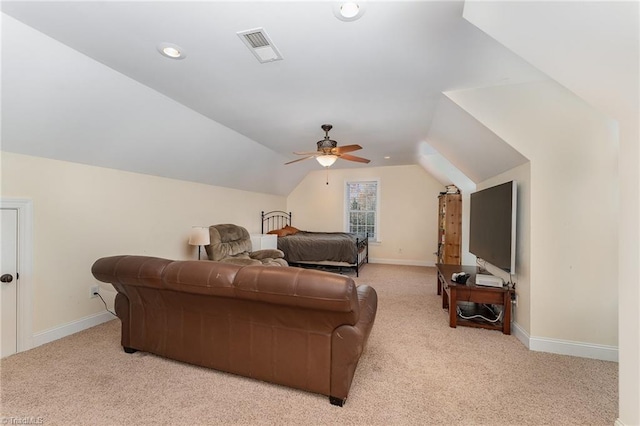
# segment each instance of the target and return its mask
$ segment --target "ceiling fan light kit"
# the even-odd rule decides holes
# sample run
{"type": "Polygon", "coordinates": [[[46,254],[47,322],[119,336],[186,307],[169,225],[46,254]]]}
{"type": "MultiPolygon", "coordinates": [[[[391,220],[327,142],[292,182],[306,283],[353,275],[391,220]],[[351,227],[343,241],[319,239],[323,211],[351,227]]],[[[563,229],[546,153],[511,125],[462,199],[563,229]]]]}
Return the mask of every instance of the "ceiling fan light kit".
{"type": "Polygon", "coordinates": [[[322,155],[317,157],[316,158],[316,159],[321,166],[325,167],[329,167],[335,163],[338,157],[335,155],[322,155]]]}

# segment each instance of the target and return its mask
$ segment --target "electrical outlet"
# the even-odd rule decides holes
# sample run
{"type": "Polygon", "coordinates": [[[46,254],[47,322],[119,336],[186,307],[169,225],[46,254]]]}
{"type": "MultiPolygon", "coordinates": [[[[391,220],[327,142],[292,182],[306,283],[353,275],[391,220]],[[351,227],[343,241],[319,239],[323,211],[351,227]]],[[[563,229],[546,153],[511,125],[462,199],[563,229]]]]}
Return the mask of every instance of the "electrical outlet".
{"type": "Polygon", "coordinates": [[[99,286],[97,285],[90,287],[90,298],[94,298],[98,296],[97,295],[96,293],[99,293],[99,286]]]}

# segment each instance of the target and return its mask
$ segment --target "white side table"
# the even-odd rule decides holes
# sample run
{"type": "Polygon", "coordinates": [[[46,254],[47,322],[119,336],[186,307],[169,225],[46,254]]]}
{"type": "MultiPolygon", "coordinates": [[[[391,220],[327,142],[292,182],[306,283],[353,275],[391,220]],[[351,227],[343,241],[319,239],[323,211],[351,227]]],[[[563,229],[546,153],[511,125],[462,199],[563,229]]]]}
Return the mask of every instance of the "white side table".
{"type": "Polygon", "coordinates": [[[265,249],[277,249],[277,235],[273,234],[252,234],[250,235],[252,246],[252,251],[255,251],[265,249]]]}

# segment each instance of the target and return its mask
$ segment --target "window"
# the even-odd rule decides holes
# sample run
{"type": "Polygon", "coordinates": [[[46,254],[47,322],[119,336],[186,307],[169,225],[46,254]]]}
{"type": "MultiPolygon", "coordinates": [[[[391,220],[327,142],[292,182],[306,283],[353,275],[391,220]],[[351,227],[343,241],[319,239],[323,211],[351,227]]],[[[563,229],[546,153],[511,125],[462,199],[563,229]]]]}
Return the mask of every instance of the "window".
{"type": "Polygon", "coordinates": [[[352,181],[346,182],[345,195],[345,227],[347,232],[362,234],[367,234],[370,241],[379,241],[378,219],[379,199],[379,180],[358,181],[352,181]]]}

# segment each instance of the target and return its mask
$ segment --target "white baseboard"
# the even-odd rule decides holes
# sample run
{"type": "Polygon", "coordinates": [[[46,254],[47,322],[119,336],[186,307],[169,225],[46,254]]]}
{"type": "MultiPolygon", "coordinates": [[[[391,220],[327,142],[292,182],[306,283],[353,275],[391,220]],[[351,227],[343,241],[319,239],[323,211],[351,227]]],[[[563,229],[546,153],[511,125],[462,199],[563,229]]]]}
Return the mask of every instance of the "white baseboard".
{"type": "Polygon", "coordinates": [[[33,348],[70,335],[95,326],[114,319],[116,318],[110,313],[105,311],[100,313],[88,316],[72,322],[41,332],[34,334],[32,340],[33,348]]]}
{"type": "Polygon", "coordinates": [[[512,335],[513,335],[520,340],[523,345],[529,349],[530,349],[530,344],[529,340],[530,340],[528,333],[516,322],[515,321],[511,323],[511,329],[512,335]]]}
{"type": "Polygon", "coordinates": [[[618,348],[613,346],[601,345],[596,344],[562,340],[549,338],[534,338],[530,338],[530,350],[561,354],[609,361],[618,362],[618,348]]]}
{"type": "Polygon", "coordinates": [[[398,265],[415,266],[435,266],[435,263],[432,261],[416,260],[406,259],[393,259],[373,258],[369,257],[369,263],[388,264],[398,265]]]}
{"type": "Polygon", "coordinates": [[[588,358],[609,361],[618,362],[618,347],[557,339],[537,337],[530,337],[526,331],[518,324],[515,322],[512,323],[512,332],[529,350],[588,358]]]}

